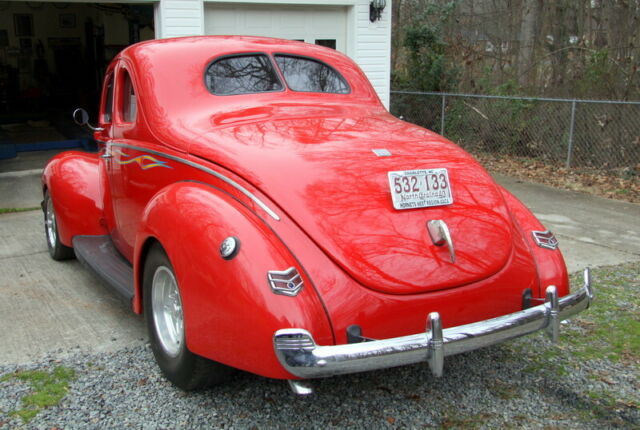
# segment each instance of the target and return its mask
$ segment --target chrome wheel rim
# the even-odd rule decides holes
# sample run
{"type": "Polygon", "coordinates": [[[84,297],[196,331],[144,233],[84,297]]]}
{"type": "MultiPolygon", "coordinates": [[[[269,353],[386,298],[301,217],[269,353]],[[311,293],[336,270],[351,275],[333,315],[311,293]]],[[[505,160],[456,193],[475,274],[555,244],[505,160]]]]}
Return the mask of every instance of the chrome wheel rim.
{"type": "Polygon", "coordinates": [[[175,357],[180,353],[184,340],[184,327],[182,306],[177,284],[174,276],[171,270],[165,266],[159,266],[154,273],[152,284],[152,310],[154,323],[157,336],[161,346],[167,355],[175,357]]]}
{"type": "Polygon", "coordinates": [[[51,248],[55,248],[57,237],[56,224],[55,213],[53,207],[52,201],[50,197],[48,197],[46,202],[45,223],[48,241],[51,248]]]}

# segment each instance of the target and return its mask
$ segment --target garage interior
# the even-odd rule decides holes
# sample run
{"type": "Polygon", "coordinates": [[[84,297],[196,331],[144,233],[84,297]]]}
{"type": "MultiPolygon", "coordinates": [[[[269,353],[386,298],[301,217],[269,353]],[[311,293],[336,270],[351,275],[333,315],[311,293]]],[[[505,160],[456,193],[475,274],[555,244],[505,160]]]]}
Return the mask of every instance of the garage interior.
{"type": "Polygon", "coordinates": [[[29,1],[0,1],[0,159],[15,157],[16,152],[80,146],[87,148],[91,146],[90,134],[73,123],[71,113],[76,107],[83,107],[89,111],[92,119],[96,118],[102,80],[106,68],[113,57],[127,45],[154,38],[153,4],[99,3],[76,3],[29,1]]]}

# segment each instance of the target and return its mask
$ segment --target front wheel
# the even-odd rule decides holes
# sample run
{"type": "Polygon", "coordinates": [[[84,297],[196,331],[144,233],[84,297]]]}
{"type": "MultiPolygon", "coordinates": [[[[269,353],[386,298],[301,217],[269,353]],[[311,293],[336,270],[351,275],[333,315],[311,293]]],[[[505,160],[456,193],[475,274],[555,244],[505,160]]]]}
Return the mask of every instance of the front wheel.
{"type": "Polygon", "coordinates": [[[57,221],[52,199],[49,191],[46,191],[44,195],[44,202],[43,206],[44,216],[45,232],[49,254],[55,260],[64,260],[73,258],[75,256],[73,249],[62,244],[59,237],[57,221]]]}
{"type": "Polygon", "coordinates": [[[159,244],[154,244],[150,250],[145,262],[143,280],[143,290],[144,312],[152,349],[156,360],[165,377],[175,385],[184,390],[192,390],[206,387],[225,381],[230,373],[230,368],[221,364],[211,361],[190,352],[186,345],[184,322],[184,316],[180,291],[174,270],[165,252],[159,244]]]}

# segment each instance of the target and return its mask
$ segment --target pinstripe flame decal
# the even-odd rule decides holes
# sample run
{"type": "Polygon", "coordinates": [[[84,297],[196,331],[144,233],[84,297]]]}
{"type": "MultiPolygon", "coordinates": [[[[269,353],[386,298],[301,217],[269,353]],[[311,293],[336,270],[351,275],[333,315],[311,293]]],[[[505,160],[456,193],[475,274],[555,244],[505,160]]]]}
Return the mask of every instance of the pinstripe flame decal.
{"type": "MultiPolygon", "coordinates": [[[[174,161],[194,168],[216,177],[236,189],[250,199],[276,221],[280,221],[281,217],[255,195],[232,179],[216,171],[189,160],[172,155],[157,151],[148,148],[120,143],[110,143],[108,147],[113,147],[128,148],[134,150],[155,154],[174,161]]],[[[173,167],[166,165],[163,162],[164,167],[173,168],[173,167]]]]}
{"type": "MultiPolygon", "coordinates": [[[[151,168],[158,167],[173,168],[167,164],[169,162],[159,160],[151,155],[146,154],[135,157],[127,159],[122,159],[118,160],[118,164],[124,165],[129,164],[135,162],[139,165],[141,169],[146,170],[151,168]]],[[[118,150],[118,153],[125,157],[131,157],[122,151],[118,150]]]]}

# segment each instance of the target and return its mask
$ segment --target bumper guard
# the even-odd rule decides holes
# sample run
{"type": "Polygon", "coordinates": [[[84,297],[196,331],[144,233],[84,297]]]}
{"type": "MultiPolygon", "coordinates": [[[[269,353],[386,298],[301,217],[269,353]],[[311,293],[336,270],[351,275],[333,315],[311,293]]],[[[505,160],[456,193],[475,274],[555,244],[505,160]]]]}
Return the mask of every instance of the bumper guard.
{"type": "Polygon", "coordinates": [[[318,346],[307,330],[295,328],[278,330],[273,339],[275,353],[283,367],[293,375],[302,378],[316,378],[393,367],[427,361],[434,376],[442,376],[444,357],[473,350],[492,345],[545,329],[554,343],[558,340],[560,322],[588,308],[593,298],[589,268],[584,271],[584,286],[578,291],[559,299],[555,285],[547,287],[545,303],[514,313],[474,323],[442,329],[440,315],[436,312],[430,313],[427,318],[425,332],[417,334],[381,340],[330,346],[318,346]]]}

